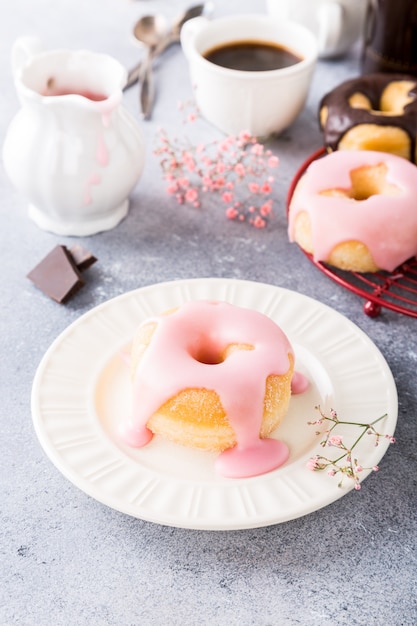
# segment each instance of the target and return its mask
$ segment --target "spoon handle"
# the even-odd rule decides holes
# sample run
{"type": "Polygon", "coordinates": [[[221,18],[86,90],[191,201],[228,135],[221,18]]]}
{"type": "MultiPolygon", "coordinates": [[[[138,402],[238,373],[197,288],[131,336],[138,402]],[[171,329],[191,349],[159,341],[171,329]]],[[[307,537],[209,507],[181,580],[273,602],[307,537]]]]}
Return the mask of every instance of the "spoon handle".
{"type": "Polygon", "coordinates": [[[140,74],[141,81],[140,88],[140,103],[143,116],[144,119],[149,119],[151,112],[154,99],[154,84],[152,66],[152,59],[153,57],[152,50],[149,50],[148,54],[142,66],[142,70],[140,74]]]}
{"type": "Polygon", "coordinates": [[[138,82],[141,72],[142,62],[140,62],[137,64],[128,71],[127,80],[125,85],[123,88],[124,91],[138,82]]]}

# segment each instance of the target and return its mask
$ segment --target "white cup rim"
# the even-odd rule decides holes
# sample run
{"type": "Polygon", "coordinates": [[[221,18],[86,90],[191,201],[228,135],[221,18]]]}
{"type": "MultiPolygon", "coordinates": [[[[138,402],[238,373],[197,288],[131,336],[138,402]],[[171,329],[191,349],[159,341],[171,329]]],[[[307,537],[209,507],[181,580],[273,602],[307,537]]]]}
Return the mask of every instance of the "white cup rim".
{"type": "MultiPolygon", "coordinates": [[[[246,79],[262,80],[274,77],[283,77],[288,75],[297,74],[316,62],[318,55],[318,44],[316,38],[307,27],[292,20],[283,20],[260,14],[240,14],[220,17],[206,23],[205,28],[194,35],[194,44],[190,51],[198,62],[218,73],[231,77],[246,79]],[[278,33],[287,32],[296,33],[302,36],[304,44],[303,48],[308,47],[311,51],[309,55],[290,43],[281,42],[279,36],[275,39],[265,36],[263,41],[281,44],[294,54],[303,58],[291,66],[270,70],[252,71],[231,69],[214,64],[203,56],[203,52],[197,49],[198,38],[211,31],[215,31],[219,23],[232,23],[236,25],[240,22],[246,24],[255,21],[269,24],[276,23],[278,33]]],[[[224,38],[223,43],[240,40],[238,32],[234,37],[224,38]]],[[[258,39],[262,41],[260,34],[258,39]]]]}

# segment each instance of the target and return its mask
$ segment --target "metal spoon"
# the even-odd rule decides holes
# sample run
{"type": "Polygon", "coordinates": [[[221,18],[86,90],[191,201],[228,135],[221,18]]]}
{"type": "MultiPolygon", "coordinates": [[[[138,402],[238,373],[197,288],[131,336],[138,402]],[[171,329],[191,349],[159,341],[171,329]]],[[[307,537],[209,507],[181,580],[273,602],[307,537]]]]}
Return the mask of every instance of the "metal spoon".
{"type": "Polygon", "coordinates": [[[142,110],[145,118],[149,117],[150,109],[150,104],[153,99],[153,78],[151,69],[151,65],[155,50],[157,46],[164,38],[167,32],[167,25],[164,16],[160,15],[147,15],[139,19],[134,28],[133,33],[136,39],[145,45],[147,50],[145,57],[140,66],[138,77],[141,81],[141,86],[140,97],[142,110]]]}
{"type": "MultiPolygon", "coordinates": [[[[180,41],[180,32],[183,25],[188,20],[201,15],[211,13],[213,9],[213,5],[211,2],[207,2],[197,5],[191,6],[176,18],[171,28],[159,40],[152,52],[152,59],[154,58],[163,52],[171,45],[180,41]]],[[[128,88],[136,83],[144,72],[142,69],[142,62],[140,62],[131,69],[128,73],[127,81],[124,89],[128,88]]],[[[146,16],[146,20],[148,27],[150,26],[149,16],[146,16]]],[[[145,19],[145,18],[141,18],[136,25],[134,31],[138,26],[139,22],[145,19]]]]}

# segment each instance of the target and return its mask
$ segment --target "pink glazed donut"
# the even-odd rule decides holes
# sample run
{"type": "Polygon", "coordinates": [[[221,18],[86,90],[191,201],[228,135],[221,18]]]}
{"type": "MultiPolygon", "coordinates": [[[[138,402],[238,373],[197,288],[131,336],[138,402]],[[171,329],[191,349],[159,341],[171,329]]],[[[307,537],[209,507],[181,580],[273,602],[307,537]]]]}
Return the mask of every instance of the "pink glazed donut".
{"type": "Polygon", "coordinates": [[[289,239],[298,243],[302,249],[313,255],[314,260],[325,262],[340,269],[357,272],[374,272],[381,269],[391,272],[399,265],[417,254],[417,166],[403,158],[385,153],[373,151],[337,151],[312,162],[296,186],[289,207],[289,239]]]}
{"type": "Polygon", "coordinates": [[[216,463],[221,474],[230,477],[241,477],[270,471],[284,462],[288,456],[288,450],[284,443],[268,437],[287,412],[292,386],[295,393],[304,389],[294,389],[294,353],[286,335],[275,322],[262,313],[223,302],[198,301],[188,303],[142,323],[133,341],[131,364],[133,391],[132,413],[123,424],[123,439],[129,446],[140,447],[148,443],[155,433],[183,445],[221,452],[216,463]]]}

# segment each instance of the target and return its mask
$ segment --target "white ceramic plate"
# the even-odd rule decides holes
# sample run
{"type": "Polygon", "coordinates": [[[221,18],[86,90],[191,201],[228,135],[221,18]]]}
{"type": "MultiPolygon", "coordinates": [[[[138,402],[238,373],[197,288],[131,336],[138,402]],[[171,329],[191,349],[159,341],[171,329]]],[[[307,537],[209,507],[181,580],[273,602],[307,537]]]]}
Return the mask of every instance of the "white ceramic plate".
{"type": "MultiPolygon", "coordinates": [[[[338,479],[323,472],[311,472],[305,467],[309,458],[322,450],[315,429],[306,423],[317,418],[316,405],[320,404],[324,410],[335,409],[341,418],[350,421],[370,421],[387,412],[387,417],[379,425],[385,432],[394,433],[398,409],[395,383],[384,358],[369,338],[354,324],[330,308],[301,294],[270,285],[239,280],[214,278],[188,280],[157,284],[127,293],[96,307],[73,323],[55,340],[41,361],[34,380],[32,395],[32,414],[37,435],[47,455],[64,475],[86,493],[112,508],[148,521],[185,528],[219,530],[252,528],[283,522],[312,512],[338,499],[353,487],[353,480],[346,480],[342,488],[338,487],[338,479]],[[224,300],[236,305],[259,310],[274,319],[288,335],[296,354],[296,369],[307,375],[311,382],[308,392],[291,398],[289,411],[275,434],[290,446],[290,458],[284,466],[267,474],[246,479],[225,479],[214,472],[215,454],[186,448],[156,437],[143,449],[131,449],[119,442],[116,432],[118,418],[127,414],[130,408],[129,372],[121,354],[128,346],[139,323],[144,319],[193,299],[224,300]]],[[[378,464],[389,444],[385,438],[376,448],[372,437],[364,437],[357,451],[360,463],[368,468],[378,464]]],[[[344,435],[352,438],[351,425],[344,435]]]]}

